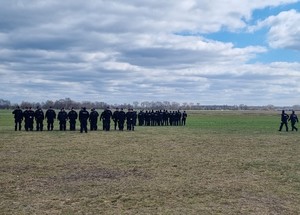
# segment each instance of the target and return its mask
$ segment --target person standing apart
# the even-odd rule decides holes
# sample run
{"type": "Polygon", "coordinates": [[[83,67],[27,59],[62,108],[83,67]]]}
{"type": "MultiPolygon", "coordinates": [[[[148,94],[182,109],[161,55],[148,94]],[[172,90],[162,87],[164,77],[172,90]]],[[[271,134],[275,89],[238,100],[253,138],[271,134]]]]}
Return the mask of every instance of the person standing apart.
{"type": "Polygon", "coordinates": [[[296,115],[294,110],[293,110],[291,115],[290,116],[289,121],[291,121],[292,131],[296,130],[297,131],[298,131],[297,127],[294,125],[298,122],[298,118],[297,115],[296,115]]]}
{"type": "Polygon", "coordinates": [[[182,115],[182,125],[185,126],[186,124],[186,122],[187,114],[185,110],[182,115]]]}
{"type": "Polygon", "coordinates": [[[281,119],[281,123],[279,129],[279,131],[281,131],[284,124],[285,125],[286,131],[287,133],[288,131],[288,125],[289,115],[284,112],[286,111],[282,110],[281,119]]]}

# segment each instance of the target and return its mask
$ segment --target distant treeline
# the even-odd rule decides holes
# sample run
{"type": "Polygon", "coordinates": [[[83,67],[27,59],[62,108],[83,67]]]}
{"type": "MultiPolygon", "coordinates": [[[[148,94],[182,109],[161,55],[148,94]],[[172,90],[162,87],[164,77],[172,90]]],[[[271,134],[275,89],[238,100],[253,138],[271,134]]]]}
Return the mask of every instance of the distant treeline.
{"type": "Polygon", "coordinates": [[[70,109],[72,108],[79,109],[82,107],[90,108],[103,109],[108,106],[112,108],[117,108],[115,107],[124,108],[129,108],[151,110],[151,109],[160,110],[166,109],[171,110],[279,110],[283,109],[288,110],[300,110],[300,105],[288,106],[284,106],[280,107],[272,105],[260,106],[248,106],[243,104],[237,105],[203,105],[199,103],[189,103],[185,102],[183,103],[164,101],[163,102],[159,101],[148,101],[128,103],[118,104],[109,104],[105,102],[94,102],[86,101],[78,102],[68,98],[53,101],[49,100],[45,102],[33,102],[23,101],[19,104],[12,104],[9,100],[0,99],[0,109],[12,109],[19,105],[23,109],[26,107],[31,107],[33,108],[40,107],[43,109],[47,109],[51,107],[55,109],[59,109],[63,108],[70,109]]]}

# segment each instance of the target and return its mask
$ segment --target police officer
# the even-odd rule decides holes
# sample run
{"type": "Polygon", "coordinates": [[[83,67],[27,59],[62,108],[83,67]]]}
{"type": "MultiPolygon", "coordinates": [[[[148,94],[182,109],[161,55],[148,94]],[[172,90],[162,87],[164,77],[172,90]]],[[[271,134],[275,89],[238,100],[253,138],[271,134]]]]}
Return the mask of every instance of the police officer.
{"type": "Polygon", "coordinates": [[[28,131],[29,127],[28,122],[28,118],[29,108],[27,107],[25,107],[25,109],[23,113],[23,117],[25,120],[25,126],[24,126],[26,131],[28,131]]]}
{"type": "Polygon", "coordinates": [[[119,110],[119,114],[118,118],[119,116],[118,127],[120,131],[123,131],[124,127],[125,120],[126,118],[126,114],[123,109],[122,107],[120,111],[119,110]]]}
{"type": "Polygon", "coordinates": [[[187,114],[185,110],[182,114],[182,125],[185,126],[186,124],[186,122],[187,114]]]}
{"type": "Polygon", "coordinates": [[[159,117],[160,113],[159,115],[159,111],[155,111],[154,114],[154,126],[158,125],[159,126],[160,126],[160,122],[159,117]]]}
{"type": "Polygon", "coordinates": [[[85,133],[87,133],[87,122],[89,118],[89,113],[84,106],[80,111],[79,113],[80,129],[80,133],[82,133],[84,129],[85,133]]]}
{"type": "Polygon", "coordinates": [[[33,127],[35,114],[33,110],[32,111],[32,107],[29,107],[24,115],[25,117],[25,127],[26,131],[31,130],[29,131],[33,131],[33,127]]]}
{"type": "Polygon", "coordinates": [[[282,129],[283,125],[285,125],[287,133],[288,131],[288,123],[289,115],[284,112],[286,111],[282,110],[281,118],[281,122],[279,130],[280,132],[282,129]]]}
{"type": "Polygon", "coordinates": [[[90,130],[93,131],[93,130],[96,131],[97,129],[97,124],[99,113],[94,109],[96,108],[92,108],[90,114],[89,118],[90,124],[90,130]]]}
{"type": "Polygon", "coordinates": [[[15,124],[15,130],[16,132],[18,128],[20,132],[21,129],[21,126],[23,118],[23,113],[19,106],[17,106],[15,110],[11,113],[14,114],[15,124]]]}
{"type": "Polygon", "coordinates": [[[165,110],[163,112],[163,124],[167,126],[168,126],[168,112],[169,111],[165,110]]]}
{"type": "Polygon", "coordinates": [[[127,130],[132,131],[134,131],[134,114],[133,109],[129,108],[127,113],[126,114],[127,130]]]}
{"type": "Polygon", "coordinates": [[[291,115],[290,116],[289,121],[291,121],[292,131],[296,130],[297,132],[298,130],[296,126],[295,128],[295,124],[298,122],[298,118],[297,115],[296,115],[294,110],[293,110],[291,115]]]}
{"type": "Polygon", "coordinates": [[[144,115],[145,120],[145,124],[146,126],[150,126],[151,119],[151,115],[150,112],[146,111],[144,115]]]}
{"type": "Polygon", "coordinates": [[[108,106],[101,114],[100,119],[100,121],[103,120],[103,130],[105,131],[109,131],[110,129],[110,120],[112,116],[112,113],[110,109],[109,108],[108,106]]]}
{"type": "Polygon", "coordinates": [[[145,119],[145,115],[142,109],[141,111],[140,109],[140,113],[139,111],[138,116],[139,126],[143,126],[144,124],[145,119]]]}
{"type": "Polygon", "coordinates": [[[112,117],[112,118],[114,122],[114,130],[116,130],[119,119],[119,108],[115,108],[117,109],[113,112],[112,117]]]}
{"type": "Polygon", "coordinates": [[[52,131],[54,127],[54,120],[56,119],[56,115],[55,111],[51,108],[53,107],[48,107],[50,108],[46,111],[45,116],[46,120],[47,118],[47,130],[50,131],[50,130],[52,131]]]}
{"type": "Polygon", "coordinates": [[[68,116],[68,117],[70,125],[70,131],[75,131],[76,129],[76,119],[78,118],[78,114],[77,113],[72,106],[70,113],[69,111],[68,116]]]}
{"type": "Polygon", "coordinates": [[[175,111],[170,111],[169,116],[169,124],[172,126],[176,125],[175,124],[175,111]]]}
{"type": "Polygon", "coordinates": [[[43,126],[44,114],[43,110],[39,107],[37,107],[37,109],[34,114],[35,115],[36,125],[36,131],[43,131],[43,126]]]}
{"type": "Polygon", "coordinates": [[[154,126],[155,124],[155,113],[153,109],[150,113],[151,126],[154,126]]]}
{"type": "Polygon", "coordinates": [[[182,118],[182,114],[179,109],[177,112],[177,121],[178,119],[177,125],[181,125],[182,121],[181,122],[182,118]]]}
{"type": "Polygon", "coordinates": [[[133,122],[134,128],[137,124],[137,111],[133,111],[133,109],[131,109],[133,113],[133,122]]]}
{"type": "Polygon", "coordinates": [[[60,127],[60,131],[66,131],[66,122],[68,118],[68,114],[66,112],[64,108],[63,107],[59,113],[58,112],[58,116],[57,118],[59,121],[60,127]]]}

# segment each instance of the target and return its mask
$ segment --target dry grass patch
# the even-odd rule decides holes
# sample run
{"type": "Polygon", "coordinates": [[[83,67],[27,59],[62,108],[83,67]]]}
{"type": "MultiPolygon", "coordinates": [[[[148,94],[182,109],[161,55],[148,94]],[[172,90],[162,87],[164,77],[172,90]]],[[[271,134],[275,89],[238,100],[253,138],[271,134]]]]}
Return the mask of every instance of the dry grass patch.
{"type": "MultiPolygon", "coordinates": [[[[228,128],[227,115],[221,115],[221,124],[219,118],[209,114],[206,119],[203,115],[194,115],[195,119],[202,119],[201,123],[192,120],[194,126],[180,127],[137,127],[136,132],[100,131],[83,134],[76,132],[18,132],[1,130],[0,159],[0,184],[0,211],[4,214],[297,214],[300,210],[300,139],[298,133],[279,133],[266,127],[267,133],[260,129],[265,126],[249,128],[253,120],[245,126],[228,128]]],[[[238,122],[244,117],[239,114],[233,121],[238,122]]],[[[250,120],[247,113],[245,120],[250,120]]],[[[236,115],[229,115],[230,119],[236,115]]]]}

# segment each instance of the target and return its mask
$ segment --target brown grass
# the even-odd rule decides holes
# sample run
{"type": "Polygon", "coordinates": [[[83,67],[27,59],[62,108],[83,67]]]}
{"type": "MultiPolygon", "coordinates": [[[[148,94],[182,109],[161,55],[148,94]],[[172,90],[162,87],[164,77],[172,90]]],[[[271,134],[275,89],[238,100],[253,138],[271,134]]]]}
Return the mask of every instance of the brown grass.
{"type": "Polygon", "coordinates": [[[298,214],[300,210],[300,139],[298,133],[259,133],[255,135],[242,132],[220,133],[212,128],[204,130],[188,127],[138,127],[135,132],[100,131],[83,134],[76,132],[18,132],[1,130],[0,159],[1,163],[0,170],[0,214],[298,214]]]}

